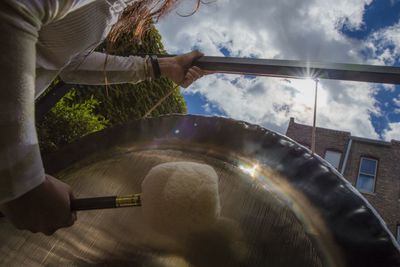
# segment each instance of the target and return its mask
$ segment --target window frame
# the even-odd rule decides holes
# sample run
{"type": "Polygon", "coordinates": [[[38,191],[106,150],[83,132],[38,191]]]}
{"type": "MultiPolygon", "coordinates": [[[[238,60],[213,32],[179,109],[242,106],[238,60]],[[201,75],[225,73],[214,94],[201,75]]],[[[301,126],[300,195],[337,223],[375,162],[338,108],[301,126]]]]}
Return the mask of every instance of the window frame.
{"type": "MultiPolygon", "coordinates": [[[[339,171],[340,168],[342,164],[343,156],[343,152],[337,149],[332,148],[329,148],[325,149],[324,155],[323,157],[325,161],[326,159],[326,155],[328,151],[333,152],[340,153],[340,157],[338,165],[337,169],[336,167],[335,169],[339,171]]],[[[334,167],[330,162],[329,163],[334,167]]]]}
{"type": "Polygon", "coordinates": [[[359,192],[369,194],[374,194],[376,190],[377,175],[378,173],[379,159],[369,156],[361,156],[360,159],[359,164],[358,173],[355,185],[356,188],[359,192]],[[373,191],[366,191],[362,190],[357,187],[357,183],[360,177],[360,174],[362,174],[366,176],[372,177],[370,174],[364,173],[361,172],[361,168],[362,160],[365,159],[372,160],[376,162],[374,176],[373,191]]]}

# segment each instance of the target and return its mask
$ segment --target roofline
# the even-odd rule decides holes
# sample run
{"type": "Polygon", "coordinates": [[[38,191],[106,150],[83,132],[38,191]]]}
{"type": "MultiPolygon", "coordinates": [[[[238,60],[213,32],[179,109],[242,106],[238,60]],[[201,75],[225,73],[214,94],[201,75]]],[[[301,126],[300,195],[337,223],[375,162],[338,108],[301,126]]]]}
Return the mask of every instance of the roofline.
{"type": "MultiPolygon", "coordinates": [[[[328,128],[320,127],[316,127],[316,129],[326,130],[329,131],[351,136],[351,132],[338,130],[328,128]]],[[[299,125],[301,125],[307,127],[312,128],[313,126],[300,123],[295,122],[295,119],[292,117],[290,117],[290,122],[288,123],[293,123],[299,125]]]]}
{"type": "MultiPolygon", "coordinates": [[[[319,127],[316,128],[318,129],[327,130],[345,135],[349,135],[349,138],[354,141],[383,146],[390,146],[395,142],[400,142],[396,140],[386,141],[379,140],[366,138],[354,136],[351,135],[351,132],[344,131],[331,129],[327,128],[319,127]]],[[[291,117],[289,123],[292,123],[300,125],[307,127],[312,128],[312,126],[295,122],[295,121],[294,117],[291,117]]]]}
{"type": "Polygon", "coordinates": [[[390,142],[379,140],[365,138],[361,137],[351,136],[350,138],[354,141],[356,141],[366,143],[378,145],[385,146],[391,146],[392,144],[392,142],[390,142]]]}

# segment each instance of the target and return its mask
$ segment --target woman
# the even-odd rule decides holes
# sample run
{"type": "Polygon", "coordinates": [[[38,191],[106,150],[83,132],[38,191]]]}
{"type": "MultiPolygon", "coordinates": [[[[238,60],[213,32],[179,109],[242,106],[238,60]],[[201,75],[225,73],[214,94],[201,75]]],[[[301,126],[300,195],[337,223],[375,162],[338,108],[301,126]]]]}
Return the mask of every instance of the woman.
{"type": "Polygon", "coordinates": [[[0,94],[0,211],[18,228],[50,235],[60,228],[71,226],[76,219],[76,214],[70,211],[70,202],[73,197],[69,186],[54,178],[45,174],[39,150],[34,121],[34,101],[58,75],[67,83],[92,84],[116,83],[137,82],[148,79],[153,79],[163,75],[186,87],[204,74],[199,68],[191,66],[193,61],[202,55],[199,51],[171,58],[151,58],[107,56],[101,53],[93,52],[94,48],[102,42],[116,23],[112,34],[117,34],[120,29],[124,27],[124,21],[117,22],[123,11],[127,10],[130,16],[124,16],[138,23],[136,34],[139,35],[143,32],[151,19],[158,19],[172,8],[176,4],[176,0],[17,0],[0,0],[0,8],[0,94]]]}

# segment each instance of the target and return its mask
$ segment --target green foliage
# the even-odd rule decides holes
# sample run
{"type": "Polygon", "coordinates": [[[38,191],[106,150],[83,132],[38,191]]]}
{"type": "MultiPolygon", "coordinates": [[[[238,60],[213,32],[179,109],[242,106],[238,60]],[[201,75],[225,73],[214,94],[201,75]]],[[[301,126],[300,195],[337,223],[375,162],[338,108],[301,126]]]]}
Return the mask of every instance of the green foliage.
{"type": "MultiPolygon", "coordinates": [[[[113,125],[123,123],[133,119],[141,118],[163,97],[177,86],[169,79],[163,78],[152,82],[145,81],[137,84],[129,84],[109,85],[106,91],[106,86],[97,86],[77,85],[75,89],[64,97],[45,117],[43,121],[38,124],[38,133],[42,152],[55,151],[60,147],[86,135],[113,125]]],[[[154,26],[145,34],[140,42],[133,38],[134,27],[129,31],[123,32],[112,46],[107,44],[107,41],[98,48],[99,52],[105,50],[110,54],[125,56],[140,54],[165,54],[160,35],[154,26]]],[[[161,105],[152,112],[151,116],[173,113],[187,113],[185,102],[178,88],[161,105]]],[[[50,88],[57,85],[57,79],[50,88]]]]}
{"type": "MultiPolygon", "coordinates": [[[[111,125],[123,123],[133,119],[139,119],[145,114],[163,97],[177,86],[167,78],[162,78],[151,82],[146,81],[136,84],[109,85],[107,89],[105,86],[78,86],[77,101],[85,101],[92,96],[99,101],[101,105],[95,110],[109,120],[111,125]]],[[[134,30],[122,33],[112,46],[105,43],[97,49],[101,51],[106,49],[108,53],[120,56],[124,56],[142,54],[166,54],[161,41],[161,36],[153,26],[149,31],[144,34],[141,42],[135,41],[133,34],[134,30]]],[[[177,88],[172,95],[165,100],[161,105],[152,112],[151,116],[158,116],[163,114],[176,113],[187,113],[187,108],[185,102],[178,88],[177,88]]]]}
{"type": "MultiPolygon", "coordinates": [[[[166,95],[174,88],[174,84],[167,79],[164,78],[156,82],[143,82],[138,84],[113,85],[108,87],[108,94],[105,86],[79,86],[77,93],[77,101],[85,101],[91,97],[97,99],[100,103],[96,110],[97,113],[102,115],[110,121],[110,125],[120,124],[130,120],[142,118],[162,97],[166,95]]],[[[186,113],[186,106],[184,100],[180,93],[179,88],[176,88],[174,93],[152,112],[151,116],[157,116],[170,113],[186,113]]]]}
{"type": "Polygon", "coordinates": [[[86,135],[103,129],[108,125],[108,121],[102,116],[94,113],[94,109],[100,104],[96,99],[91,98],[81,103],[75,103],[74,100],[77,90],[73,89],[58,102],[38,125],[38,133],[40,137],[40,144],[43,152],[48,152],[56,150],[60,146],[70,143],[86,135]]]}

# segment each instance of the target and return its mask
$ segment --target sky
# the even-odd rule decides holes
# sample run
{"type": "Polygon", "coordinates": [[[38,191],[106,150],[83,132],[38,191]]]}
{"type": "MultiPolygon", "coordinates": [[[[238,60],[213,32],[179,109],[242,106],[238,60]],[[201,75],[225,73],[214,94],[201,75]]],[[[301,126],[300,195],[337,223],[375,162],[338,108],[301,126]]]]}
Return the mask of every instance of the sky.
{"type": "MultiPolygon", "coordinates": [[[[400,0],[338,0],[334,1],[318,0],[218,0],[201,5],[200,10],[190,17],[183,17],[179,14],[189,14],[195,4],[194,0],[182,0],[180,5],[166,17],[159,21],[157,25],[168,53],[178,54],[197,49],[210,56],[250,57],[272,59],[303,60],[344,63],[353,63],[396,66],[400,67],[400,0]]],[[[314,82],[309,80],[272,78],[221,74],[213,74],[200,79],[182,92],[188,105],[188,113],[195,114],[223,116],[256,124],[284,134],[291,116],[297,122],[311,125],[313,120],[314,82]]],[[[400,140],[400,86],[355,82],[321,80],[319,84],[317,118],[317,126],[351,132],[355,136],[386,140],[400,140]]]]}

